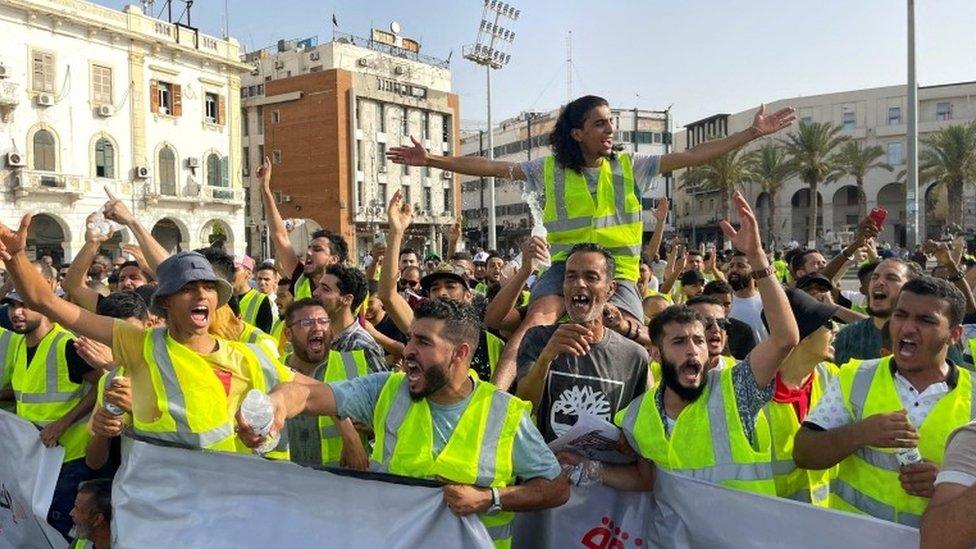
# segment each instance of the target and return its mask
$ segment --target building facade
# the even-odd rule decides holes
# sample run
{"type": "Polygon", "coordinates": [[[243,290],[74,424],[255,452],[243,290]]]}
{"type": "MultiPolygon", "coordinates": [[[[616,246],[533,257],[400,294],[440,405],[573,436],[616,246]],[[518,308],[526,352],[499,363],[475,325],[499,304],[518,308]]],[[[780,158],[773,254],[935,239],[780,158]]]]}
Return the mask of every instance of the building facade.
{"type": "MultiPolygon", "coordinates": [[[[134,5],[118,11],[79,0],[9,0],[0,5],[0,127],[6,135],[0,150],[2,156],[0,218],[15,221],[27,210],[35,213],[28,244],[30,254],[51,255],[57,261],[69,259],[84,244],[85,218],[105,204],[105,187],[127,202],[137,216],[169,250],[190,249],[221,240],[230,251],[244,251],[244,198],[239,161],[232,152],[240,149],[240,76],[248,67],[239,61],[238,42],[210,37],[190,28],[147,17],[134,5]]],[[[117,255],[119,243],[133,240],[124,230],[104,247],[106,252],[117,255]]]]}
{"type": "MultiPolygon", "coordinates": [[[[550,155],[549,136],[559,115],[559,108],[553,111],[538,113],[524,113],[503,121],[494,128],[494,159],[518,163],[550,155]]],[[[663,111],[612,109],[616,133],[614,142],[626,152],[659,155],[665,153],[670,142],[668,113],[663,111]]],[[[496,178],[495,186],[496,232],[497,246],[502,253],[517,252],[519,242],[532,231],[534,220],[528,203],[541,197],[524,196],[522,182],[496,178]]],[[[462,176],[464,230],[467,241],[484,249],[488,244],[488,187],[486,178],[462,176]]],[[[461,141],[461,154],[467,156],[487,156],[487,131],[467,131],[461,141]]],[[[645,197],[643,217],[646,231],[653,231],[654,223],[650,211],[653,207],[652,199],[645,197]]],[[[671,183],[662,177],[658,186],[659,196],[664,196],[666,187],[671,183]]]]}
{"type": "MultiPolygon", "coordinates": [[[[906,193],[904,181],[899,181],[899,173],[906,169],[907,97],[905,86],[883,87],[777,100],[766,105],[768,112],[787,106],[796,107],[798,121],[833,123],[841,128],[841,133],[868,146],[880,145],[886,154],[880,159],[894,167],[893,171],[874,169],[866,174],[863,190],[868,211],[875,207],[884,207],[889,213],[880,239],[896,247],[906,243],[906,193]]],[[[754,184],[745,185],[746,194],[756,209],[765,236],[770,234],[779,246],[794,241],[806,245],[810,214],[811,196],[807,185],[797,178],[791,178],[776,195],[775,220],[770,216],[770,195],[754,184]]],[[[951,124],[966,125],[976,119],[976,81],[919,87],[918,128],[920,139],[951,124]]],[[[851,235],[859,220],[858,187],[853,178],[847,177],[833,183],[820,185],[818,192],[818,246],[835,247],[851,235]]],[[[682,188],[679,184],[673,194],[677,231],[694,242],[720,241],[722,237],[717,223],[723,213],[721,193],[682,188]]],[[[755,108],[732,114],[718,114],[688,125],[675,135],[676,151],[689,148],[712,136],[724,136],[751,126],[755,108]]],[[[930,182],[919,181],[919,237],[939,237],[945,225],[948,200],[944,188],[930,182]]],[[[966,185],[963,200],[964,227],[972,227],[976,222],[976,194],[972,185],[966,185]]],[[[790,130],[786,130],[768,139],[782,139],[790,130]]]]}
{"type": "MultiPolygon", "coordinates": [[[[449,63],[419,53],[421,44],[399,35],[374,29],[369,39],[337,34],[331,42],[319,45],[314,39],[281,41],[276,48],[249,53],[244,59],[254,67],[241,88],[244,111],[243,174],[252,176],[265,156],[271,160],[274,172],[273,189],[282,217],[306,220],[292,235],[293,244],[303,250],[309,234],[320,226],[341,233],[350,244],[350,259],[356,260],[383,236],[387,205],[396,190],[402,189],[415,214],[405,244],[421,251],[440,253],[446,242],[445,234],[456,218],[461,196],[455,191],[454,174],[430,168],[400,166],[386,160],[386,151],[393,146],[410,145],[413,136],[433,155],[450,155],[458,148],[458,98],[451,90],[449,63]]],[[[259,183],[253,176],[248,206],[249,248],[253,256],[271,256],[259,183]]]]}

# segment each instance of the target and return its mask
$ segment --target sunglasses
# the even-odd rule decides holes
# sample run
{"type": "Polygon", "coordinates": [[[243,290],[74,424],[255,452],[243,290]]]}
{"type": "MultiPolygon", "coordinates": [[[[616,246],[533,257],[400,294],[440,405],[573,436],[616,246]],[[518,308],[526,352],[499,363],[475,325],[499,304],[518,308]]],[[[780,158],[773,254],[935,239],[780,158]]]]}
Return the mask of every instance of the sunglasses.
{"type": "Polygon", "coordinates": [[[408,286],[411,287],[416,287],[420,285],[420,281],[414,280],[399,280],[397,283],[399,288],[404,288],[408,286]]]}
{"type": "Polygon", "coordinates": [[[706,330],[708,330],[717,325],[720,330],[727,331],[731,323],[728,319],[724,318],[714,318],[708,317],[704,319],[704,326],[706,330]]]}
{"type": "Polygon", "coordinates": [[[317,325],[324,327],[328,327],[330,323],[329,317],[319,317],[317,318],[309,318],[301,319],[289,324],[289,327],[295,326],[297,324],[304,328],[310,328],[317,325]]]}

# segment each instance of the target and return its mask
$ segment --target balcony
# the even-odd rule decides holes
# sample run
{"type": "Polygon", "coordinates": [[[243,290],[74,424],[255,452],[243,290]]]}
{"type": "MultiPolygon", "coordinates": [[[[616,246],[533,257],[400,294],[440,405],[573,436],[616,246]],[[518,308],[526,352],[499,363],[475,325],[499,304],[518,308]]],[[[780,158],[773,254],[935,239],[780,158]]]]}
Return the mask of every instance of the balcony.
{"type": "Polygon", "coordinates": [[[212,202],[222,204],[227,204],[242,208],[244,204],[244,197],[245,189],[241,188],[218,187],[204,186],[202,189],[201,200],[205,202],[212,202]]]}
{"type": "Polygon", "coordinates": [[[15,200],[34,195],[52,195],[66,197],[73,201],[90,192],[91,188],[90,180],[78,175],[65,174],[57,172],[24,170],[20,170],[15,174],[13,190],[15,200]]]}

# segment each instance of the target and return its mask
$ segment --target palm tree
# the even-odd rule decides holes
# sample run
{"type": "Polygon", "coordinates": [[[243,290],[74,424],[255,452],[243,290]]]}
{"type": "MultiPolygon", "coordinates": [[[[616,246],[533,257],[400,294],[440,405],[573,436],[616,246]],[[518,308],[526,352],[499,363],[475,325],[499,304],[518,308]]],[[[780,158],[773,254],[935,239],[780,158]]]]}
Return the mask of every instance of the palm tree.
{"type": "Polygon", "coordinates": [[[722,193],[723,207],[723,219],[729,219],[733,193],[741,188],[742,184],[749,179],[745,155],[741,155],[742,149],[735,149],[700,166],[689,168],[679,176],[679,186],[686,189],[691,188],[706,191],[718,191],[722,193]]]}
{"type": "Polygon", "coordinates": [[[937,184],[946,186],[949,199],[947,223],[962,225],[962,204],[963,186],[965,182],[976,182],[976,121],[966,125],[951,125],[921,139],[924,148],[919,155],[919,181],[933,181],[937,184]]]}
{"type": "Polygon", "coordinates": [[[837,147],[850,139],[846,136],[840,135],[841,127],[828,122],[824,123],[815,122],[809,123],[801,122],[796,131],[787,135],[785,139],[781,140],[797,174],[809,186],[811,221],[808,226],[808,242],[811,246],[816,244],[819,187],[833,171],[832,154],[837,147]]]}
{"type": "Polygon", "coordinates": [[[886,154],[882,147],[877,145],[865,147],[858,141],[846,141],[838,152],[831,156],[830,161],[833,165],[834,169],[827,179],[826,183],[833,183],[845,177],[854,177],[858,190],[859,219],[865,217],[867,213],[866,206],[866,195],[864,189],[864,179],[867,173],[875,169],[883,169],[891,172],[895,169],[886,162],[878,160],[886,154]]]}
{"type": "Polygon", "coordinates": [[[789,178],[795,175],[795,170],[783,147],[774,142],[767,140],[760,148],[747,153],[746,158],[750,181],[759,184],[769,197],[769,215],[766,242],[771,243],[777,240],[774,236],[776,232],[776,206],[777,194],[789,178]]]}

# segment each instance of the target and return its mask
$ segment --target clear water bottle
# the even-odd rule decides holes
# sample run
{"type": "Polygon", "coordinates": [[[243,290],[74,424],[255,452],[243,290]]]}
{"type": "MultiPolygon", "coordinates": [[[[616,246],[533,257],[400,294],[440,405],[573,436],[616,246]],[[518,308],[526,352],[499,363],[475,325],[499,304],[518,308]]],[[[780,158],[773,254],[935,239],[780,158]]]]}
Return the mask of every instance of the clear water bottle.
{"type": "Polygon", "coordinates": [[[295,229],[305,224],[305,219],[288,218],[282,221],[286,229],[286,231],[291,232],[295,229]]]}
{"type": "Polygon", "coordinates": [[[901,467],[917,463],[922,462],[922,457],[917,447],[910,447],[906,448],[898,448],[895,453],[897,459],[901,467]]]}
{"type": "Polygon", "coordinates": [[[103,235],[111,235],[122,229],[122,226],[112,221],[105,218],[103,212],[99,211],[95,215],[90,223],[89,222],[88,228],[93,230],[97,233],[103,235]]]}
{"type": "Polygon", "coordinates": [[[258,435],[265,436],[265,442],[254,449],[254,453],[262,455],[272,451],[278,444],[281,434],[277,433],[273,436],[269,436],[274,420],[274,404],[268,395],[256,389],[252,389],[246,395],[241,405],[240,411],[244,419],[258,435]]]}
{"type": "MultiPolygon", "coordinates": [[[[105,402],[104,405],[105,410],[110,414],[114,416],[120,416],[124,415],[125,411],[120,407],[114,404],[109,402],[105,402]]],[[[119,385],[116,383],[117,379],[112,379],[110,383],[113,387],[119,385]]]]}

